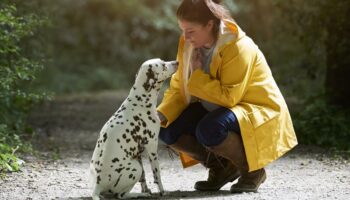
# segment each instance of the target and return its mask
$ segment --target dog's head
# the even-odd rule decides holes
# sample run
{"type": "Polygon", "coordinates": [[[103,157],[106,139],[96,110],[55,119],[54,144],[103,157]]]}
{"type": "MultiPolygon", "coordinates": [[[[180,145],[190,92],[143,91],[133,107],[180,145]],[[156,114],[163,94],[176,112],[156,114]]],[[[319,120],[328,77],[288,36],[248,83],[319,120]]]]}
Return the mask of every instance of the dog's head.
{"type": "Polygon", "coordinates": [[[150,59],[143,63],[136,76],[136,82],[139,82],[146,91],[150,91],[153,89],[158,87],[177,70],[178,65],[178,61],[164,61],[160,59],[156,58],[158,59],[150,59]]]}

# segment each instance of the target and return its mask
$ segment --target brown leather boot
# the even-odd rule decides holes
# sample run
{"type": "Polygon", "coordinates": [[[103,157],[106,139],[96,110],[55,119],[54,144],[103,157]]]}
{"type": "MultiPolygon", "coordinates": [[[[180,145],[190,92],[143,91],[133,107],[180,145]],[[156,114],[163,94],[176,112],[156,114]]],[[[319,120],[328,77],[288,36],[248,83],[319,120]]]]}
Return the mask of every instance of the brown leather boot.
{"type": "Polygon", "coordinates": [[[232,163],[225,159],[221,157],[217,157],[212,154],[202,145],[198,142],[194,136],[187,134],[183,134],[178,140],[175,144],[169,145],[172,149],[183,152],[197,160],[202,164],[209,169],[208,179],[205,181],[200,181],[196,182],[194,186],[196,190],[207,191],[215,191],[220,189],[224,185],[229,182],[236,180],[239,176],[239,171],[232,163]]]}
{"type": "Polygon", "coordinates": [[[203,191],[217,191],[227,183],[232,182],[237,179],[240,175],[239,170],[228,160],[221,157],[215,158],[214,154],[209,156],[214,158],[208,160],[211,160],[206,163],[206,167],[209,168],[209,172],[208,177],[206,181],[200,181],[196,182],[194,187],[196,190],[203,191]]]}
{"type": "Polygon", "coordinates": [[[241,174],[237,184],[234,184],[231,188],[231,192],[256,192],[261,184],[266,180],[266,173],[263,168],[249,173],[249,169],[242,140],[240,135],[235,133],[229,133],[226,139],[220,144],[212,147],[207,147],[210,151],[227,159],[231,161],[239,170],[241,174]]]}
{"type": "Polygon", "coordinates": [[[242,173],[242,176],[241,176],[236,184],[232,185],[230,191],[233,193],[252,192],[257,192],[257,191],[259,187],[266,179],[266,173],[264,168],[260,169],[255,171],[242,173]]]}

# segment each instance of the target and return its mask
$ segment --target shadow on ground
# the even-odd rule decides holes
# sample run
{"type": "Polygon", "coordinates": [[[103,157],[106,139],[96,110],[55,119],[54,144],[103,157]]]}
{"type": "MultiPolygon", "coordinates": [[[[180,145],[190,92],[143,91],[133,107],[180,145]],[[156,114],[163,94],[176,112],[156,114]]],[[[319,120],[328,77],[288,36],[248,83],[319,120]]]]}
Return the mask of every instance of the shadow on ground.
{"type": "MultiPolygon", "coordinates": [[[[163,196],[161,196],[157,193],[152,194],[152,196],[148,198],[136,198],[139,199],[143,199],[147,200],[154,199],[198,199],[214,197],[216,198],[220,197],[231,196],[231,198],[233,194],[228,191],[221,191],[209,192],[189,191],[181,191],[177,190],[179,191],[174,191],[168,192],[163,196]]],[[[76,197],[72,198],[67,198],[67,200],[92,200],[92,198],[90,197],[76,197]]],[[[116,199],[111,195],[105,195],[103,196],[105,200],[111,200],[116,199]]],[[[240,194],[235,194],[238,195],[240,194]]]]}

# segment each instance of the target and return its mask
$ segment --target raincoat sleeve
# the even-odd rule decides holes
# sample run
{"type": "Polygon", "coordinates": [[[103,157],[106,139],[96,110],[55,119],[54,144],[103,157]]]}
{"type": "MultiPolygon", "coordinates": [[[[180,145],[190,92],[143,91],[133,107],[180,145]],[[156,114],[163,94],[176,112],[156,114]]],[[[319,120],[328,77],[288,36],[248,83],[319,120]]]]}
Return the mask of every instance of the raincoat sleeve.
{"type": "Polygon", "coordinates": [[[166,127],[174,121],[181,113],[185,108],[186,104],[182,95],[180,91],[179,82],[179,71],[177,71],[174,75],[173,73],[170,83],[170,87],[165,91],[163,99],[161,103],[157,108],[158,112],[162,113],[166,119],[166,120],[161,123],[162,127],[166,127]]]}
{"type": "Polygon", "coordinates": [[[182,54],[184,46],[184,41],[183,37],[180,37],[179,42],[177,56],[176,60],[179,61],[179,67],[177,71],[172,75],[169,88],[165,91],[164,96],[161,103],[157,108],[158,112],[162,113],[166,119],[160,123],[162,127],[166,127],[174,121],[182,112],[186,107],[187,105],[186,101],[182,93],[181,89],[184,85],[181,85],[181,75],[183,66],[182,65],[182,54]]]}
{"type": "Polygon", "coordinates": [[[241,100],[247,89],[248,83],[250,80],[252,70],[255,57],[254,54],[254,49],[245,47],[240,49],[235,45],[231,45],[224,49],[222,53],[221,61],[221,65],[218,69],[218,78],[213,78],[208,74],[200,69],[195,70],[191,76],[188,83],[189,93],[194,96],[225,107],[230,108],[236,105],[241,100]]]}

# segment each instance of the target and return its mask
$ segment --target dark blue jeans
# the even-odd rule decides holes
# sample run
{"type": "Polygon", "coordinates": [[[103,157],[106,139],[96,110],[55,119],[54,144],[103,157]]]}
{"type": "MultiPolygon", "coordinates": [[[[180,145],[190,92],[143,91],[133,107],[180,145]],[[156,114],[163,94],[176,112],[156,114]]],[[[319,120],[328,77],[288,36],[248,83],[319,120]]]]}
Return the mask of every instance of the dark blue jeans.
{"type": "Polygon", "coordinates": [[[201,144],[208,147],[213,146],[219,145],[227,136],[230,130],[237,134],[240,134],[239,124],[235,115],[230,109],[222,107],[210,112],[205,109],[199,102],[191,103],[180,115],[177,119],[166,128],[160,128],[159,138],[168,145],[174,144],[182,134],[190,134],[194,135],[201,144]]]}

